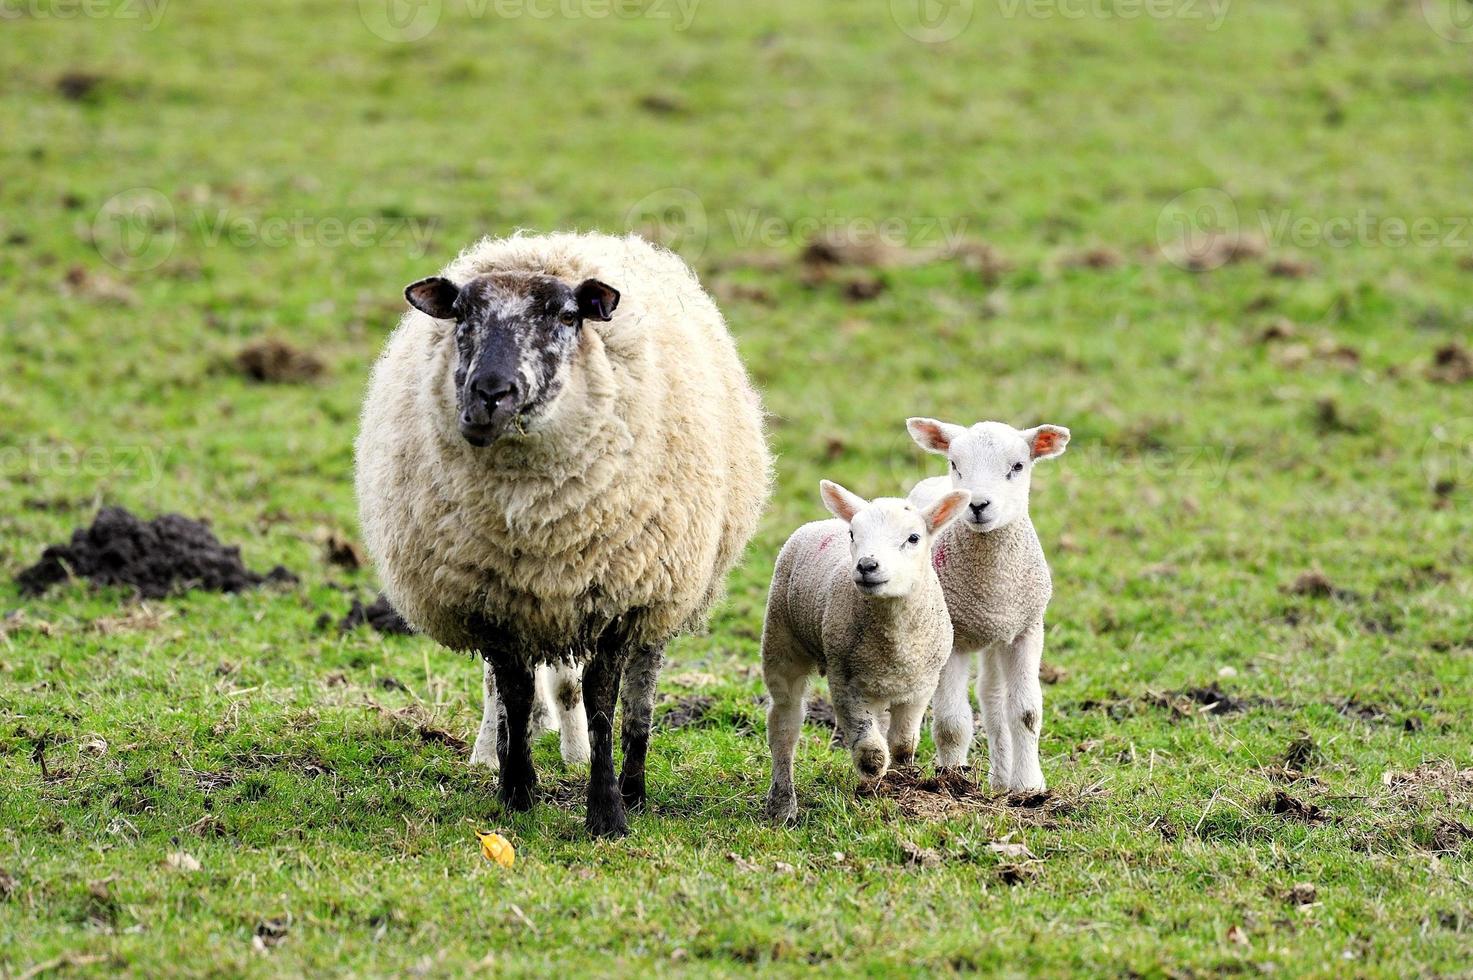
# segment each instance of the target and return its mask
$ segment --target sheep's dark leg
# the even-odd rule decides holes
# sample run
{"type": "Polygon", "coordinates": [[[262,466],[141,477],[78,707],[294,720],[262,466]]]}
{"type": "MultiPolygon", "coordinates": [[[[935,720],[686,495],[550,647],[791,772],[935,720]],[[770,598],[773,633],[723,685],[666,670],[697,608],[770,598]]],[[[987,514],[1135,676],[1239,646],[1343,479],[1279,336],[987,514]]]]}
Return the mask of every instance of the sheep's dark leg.
{"type": "Polygon", "coordinates": [[[501,762],[500,798],[510,810],[524,811],[532,808],[537,779],[532,759],[530,741],[530,723],[535,693],[533,670],[518,659],[498,657],[491,659],[501,705],[501,714],[505,727],[499,750],[501,762]]]}
{"type": "Polygon", "coordinates": [[[644,647],[632,651],[624,668],[621,701],[623,714],[621,727],[623,762],[620,789],[625,806],[630,809],[642,806],[646,801],[646,786],[645,767],[653,710],[657,693],[657,681],[663,660],[663,647],[644,647]]]}
{"type": "Polygon", "coordinates": [[[625,653],[622,643],[610,636],[600,639],[593,657],[585,669],[583,680],[583,690],[591,747],[591,760],[587,796],[586,826],[591,835],[603,837],[618,837],[628,834],[624,803],[615,775],[612,734],[622,663],[625,653]]]}

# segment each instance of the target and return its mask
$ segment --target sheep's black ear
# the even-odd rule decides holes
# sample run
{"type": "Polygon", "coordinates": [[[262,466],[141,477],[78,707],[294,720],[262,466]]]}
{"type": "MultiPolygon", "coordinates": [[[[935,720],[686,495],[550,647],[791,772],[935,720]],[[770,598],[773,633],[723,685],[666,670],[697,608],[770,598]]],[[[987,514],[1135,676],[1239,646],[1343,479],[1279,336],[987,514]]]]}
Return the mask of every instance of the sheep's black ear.
{"type": "Polygon", "coordinates": [[[596,279],[587,279],[576,288],[575,295],[580,315],[584,318],[600,321],[609,321],[620,300],[620,294],[618,290],[596,279]]]}
{"type": "Polygon", "coordinates": [[[459,287],[447,279],[440,277],[429,277],[410,284],[405,290],[405,297],[411,306],[437,319],[455,319],[453,307],[460,291],[459,287]]]}

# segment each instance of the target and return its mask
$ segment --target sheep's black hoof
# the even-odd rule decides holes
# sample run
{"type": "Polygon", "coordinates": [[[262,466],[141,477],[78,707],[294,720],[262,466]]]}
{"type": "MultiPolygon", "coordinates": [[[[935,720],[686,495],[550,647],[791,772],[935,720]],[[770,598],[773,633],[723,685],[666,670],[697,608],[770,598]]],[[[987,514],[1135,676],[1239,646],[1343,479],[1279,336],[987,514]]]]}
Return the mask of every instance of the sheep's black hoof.
{"type": "Polygon", "coordinates": [[[589,810],[586,819],[586,827],[591,836],[610,839],[628,836],[629,830],[621,799],[618,808],[609,807],[589,810]]]}
{"type": "Polygon", "coordinates": [[[513,784],[503,779],[500,785],[498,795],[503,804],[510,810],[518,812],[523,812],[531,810],[534,804],[535,790],[535,783],[528,783],[524,782],[513,784]]]}
{"type": "Polygon", "coordinates": [[[646,784],[642,776],[625,775],[621,780],[620,788],[623,801],[626,810],[632,810],[644,807],[647,802],[646,784]]]}

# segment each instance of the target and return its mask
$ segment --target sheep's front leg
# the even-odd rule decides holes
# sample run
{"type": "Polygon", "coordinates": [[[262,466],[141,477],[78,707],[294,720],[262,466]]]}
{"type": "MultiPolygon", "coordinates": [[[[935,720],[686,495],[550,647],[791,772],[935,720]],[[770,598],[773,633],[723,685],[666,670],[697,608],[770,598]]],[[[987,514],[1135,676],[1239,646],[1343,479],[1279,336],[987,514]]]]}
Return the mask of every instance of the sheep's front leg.
{"type": "Polygon", "coordinates": [[[848,690],[844,679],[831,675],[830,684],[836,719],[851,750],[853,760],[861,776],[867,780],[876,780],[883,776],[889,765],[889,756],[883,729],[876,709],[848,690]]]}
{"type": "Polygon", "coordinates": [[[1012,751],[1012,766],[1005,788],[1012,792],[1042,791],[1047,787],[1041,771],[1039,751],[1043,706],[1039,670],[1044,643],[1043,623],[1038,623],[1013,641],[1003,652],[1007,691],[1005,720],[1009,731],[1012,751]]]}
{"type": "Polygon", "coordinates": [[[501,752],[501,771],[500,798],[511,810],[522,811],[532,809],[537,779],[531,753],[531,717],[536,694],[533,669],[515,657],[496,657],[491,661],[506,723],[505,742],[501,752]]]}
{"type": "Polygon", "coordinates": [[[969,684],[971,654],[956,650],[944,665],[932,700],[933,718],[933,736],[937,750],[936,764],[939,769],[966,766],[974,732],[969,684]]]}
{"type": "Polygon", "coordinates": [[[623,767],[620,782],[621,793],[626,809],[642,806],[646,801],[646,782],[645,767],[653,713],[657,692],[657,682],[663,659],[663,647],[643,647],[633,651],[624,667],[621,700],[623,710],[621,732],[623,767]]]}
{"type": "Polygon", "coordinates": [[[892,704],[889,711],[888,745],[891,762],[897,766],[907,766],[913,764],[918,743],[926,706],[924,698],[910,703],[892,704]]]}
{"type": "Polygon", "coordinates": [[[470,766],[481,766],[496,771],[500,766],[498,755],[498,735],[499,715],[497,699],[497,690],[494,671],[489,661],[483,658],[483,715],[478,733],[472,751],[469,762],[470,766]]]}
{"type": "Polygon", "coordinates": [[[772,769],[772,779],[765,807],[767,819],[782,825],[795,823],[797,816],[794,765],[796,746],[800,736],[805,707],[805,698],[809,671],[791,663],[770,661],[764,636],[764,680],[771,699],[767,714],[768,738],[772,769]]]}
{"type": "Polygon", "coordinates": [[[1007,718],[1008,704],[1008,671],[1009,647],[1003,646],[985,648],[979,656],[978,696],[988,741],[989,783],[994,791],[1006,792],[1011,789],[1013,747],[1007,718]]]}
{"type": "Polygon", "coordinates": [[[561,756],[565,764],[581,766],[588,764],[590,751],[586,715],[583,704],[582,671],[579,666],[569,663],[561,663],[549,668],[550,694],[557,714],[561,756]]]}
{"type": "Polygon", "coordinates": [[[583,694],[591,745],[590,771],[587,792],[586,828],[593,836],[616,837],[627,835],[628,829],[624,804],[615,774],[612,733],[624,651],[621,645],[602,639],[583,676],[583,694]]]}

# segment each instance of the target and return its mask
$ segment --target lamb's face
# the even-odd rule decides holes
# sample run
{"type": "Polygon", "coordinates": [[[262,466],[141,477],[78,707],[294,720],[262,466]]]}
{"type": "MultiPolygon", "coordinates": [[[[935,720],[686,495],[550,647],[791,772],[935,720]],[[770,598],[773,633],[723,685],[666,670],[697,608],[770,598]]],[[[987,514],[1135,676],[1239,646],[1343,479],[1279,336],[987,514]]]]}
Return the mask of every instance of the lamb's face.
{"type": "Polygon", "coordinates": [[[437,276],[411,284],[404,293],[412,306],[435,318],[455,321],[452,377],[459,430],[468,443],[477,447],[485,447],[512,430],[530,431],[550,413],[569,378],[585,319],[608,321],[619,302],[619,292],[593,278],[574,288],[552,276],[496,274],[480,276],[460,286],[437,276]]]}
{"type": "Polygon", "coordinates": [[[923,418],[914,418],[907,423],[913,438],[924,449],[947,456],[953,488],[970,490],[971,498],[966,519],[967,526],[975,532],[984,533],[1006,526],[1027,513],[1033,465],[1039,460],[1063,454],[1070,437],[1069,430],[1060,426],[1044,425],[1021,431],[1001,422],[980,422],[968,428],[923,418]]]}
{"type": "Polygon", "coordinates": [[[821,496],[832,513],[849,524],[850,538],[851,577],[859,591],[865,595],[886,598],[901,598],[909,595],[915,586],[931,574],[931,545],[936,533],[960,514],[969,498],[965,491],[954,491],[923,512],[902,499],[882,498],[868,502],[833,482],[822,481],[821,496]]]}

